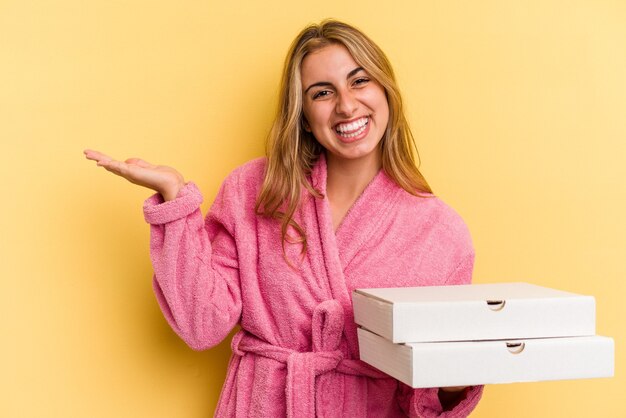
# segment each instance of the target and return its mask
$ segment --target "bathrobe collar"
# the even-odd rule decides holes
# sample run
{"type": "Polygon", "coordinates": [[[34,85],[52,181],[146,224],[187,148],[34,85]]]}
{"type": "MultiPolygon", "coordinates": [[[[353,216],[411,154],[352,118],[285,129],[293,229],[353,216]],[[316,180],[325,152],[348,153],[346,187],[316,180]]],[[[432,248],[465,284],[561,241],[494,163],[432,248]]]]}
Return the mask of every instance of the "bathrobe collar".
{"type": "Polygon", "coordinates": [[[368,185],[346,214],[336,232],[333,230],[332,219],[329,202],[326,195],[327,179],[327,167],[325,155],[323,152],[313,168],[311,176],[312,186],[324,195],[322,199],[316,199],[316,208],[319,220],[319,225],[322,242],[333,247],[333,251],[339,257],[342,270],[346,268],[349,263],[361,247],[391,214],[392,210],[401,194],[405,192],[381,169],[368,185]]]}
{"type": "Polygon", "coordinates": [[[327,177],[327,168],[325,156],[323,152],[311,172],[311,183],[313,187],[322,193],[323,197],[314,199],[314,203],[326,271],[333,298],[340,300],[344,306],[351,306],[350,295],[352,288],[348,278],[344,276],[344,271],[361,247],[370,240],[376,238],[384,224],[389,222],[393,210],[404,190],[399,187],[385,174],[384,170],[380,170],[346,214],[336,232],[333,230],[332,219],[329,202],[326,195],[327,177]]]}

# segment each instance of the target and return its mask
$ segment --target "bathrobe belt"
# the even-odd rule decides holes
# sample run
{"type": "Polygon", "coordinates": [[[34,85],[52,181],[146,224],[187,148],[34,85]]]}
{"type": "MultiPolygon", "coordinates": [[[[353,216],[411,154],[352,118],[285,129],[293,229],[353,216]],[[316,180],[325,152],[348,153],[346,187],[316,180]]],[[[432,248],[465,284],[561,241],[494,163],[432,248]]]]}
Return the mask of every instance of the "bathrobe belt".
{"type": "Polygon", "coordinates": [[[312,321],[312,352],[300,352],[271,344],[252,335],[244,330],[240,330],[234,337],[231,344],[233,353],[240,356],[251,353],[278,361],[287,365],[286,390],[287,418],[298,418],[315,417],[315,377],[333,370],[340,373],[373,378],[389,378],[389,376],[372,368],[359,360],[345,359],[343,354],[339,349],[344,323],[344,315],[343,308],[337,300],[328,300],[319,304],[314,310],[312,321]]]}

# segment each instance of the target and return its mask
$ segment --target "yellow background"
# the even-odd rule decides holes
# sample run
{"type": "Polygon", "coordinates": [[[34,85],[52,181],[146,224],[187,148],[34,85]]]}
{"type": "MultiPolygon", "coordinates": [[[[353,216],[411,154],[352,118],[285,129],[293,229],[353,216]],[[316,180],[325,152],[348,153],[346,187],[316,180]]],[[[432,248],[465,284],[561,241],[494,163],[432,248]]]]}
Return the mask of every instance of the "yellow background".
{"type": "Polygon", "coordinates": [[[288,44],[304,25],[328,16],[343,19],[362,28],[387,52],[396,69],[423,160],[422,169],[437,194],[460,212],[473,232],[477,254],[475,283],[526,281],[597,297],[597,333],[616,338],[616,378],[488,386],[474,417],[626,417],[624,372],[626,295],[626,3],[622,1],[413,1],[384,3],[379,0],[295,2],[280,1],[0,0],[0,135],[1,147],[0,336],[0,417],[208,417],[214,410],[230,350],[227,343],[207,352],[192,352],[169,330],[153,298],[148,250],[148,228],[143,222],[141,203],[150,193],[113,177],[82,158],[83,148],[99,149],[121,158],[136,156],[176,167],[199,184],[206,196],[205,211],[223,179],[231,169],[263,153],[263,142],[273,115],[279,73],[288,44]]]}

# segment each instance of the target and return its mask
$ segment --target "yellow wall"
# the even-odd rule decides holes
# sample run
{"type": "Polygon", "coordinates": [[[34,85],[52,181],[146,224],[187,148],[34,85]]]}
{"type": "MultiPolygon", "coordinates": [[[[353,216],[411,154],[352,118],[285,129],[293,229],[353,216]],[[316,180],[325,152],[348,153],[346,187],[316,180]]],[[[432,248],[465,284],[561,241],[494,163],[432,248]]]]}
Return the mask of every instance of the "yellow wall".
{"type": "Polygon", "coordinates": [[[436,192],[462,214],[472,230],[477,251],[475,282],[525,281],[597,296],[597,332],[616,338],[616,378],[488,386],[475,417],[625,416],[624,391],[626,264],[626,3],[622,1],[404,1],[384,6],[380,0],[295,2],[167,1],[1,0],[0,5],[0,142],[1,146],[0,335],[0,417],[207,417],[214,410],[229,354],[228,343],[202,354],[191,351],[168,329],[152,295],[147,232],[140,204],[150,193],[114,178],[81,158],[83,147],[100,149],[118,157],[138,156],[177,167],[203,189],[209,203],[225,175],[234,167],[263,153],[263,140],[272,117],[279,73],[288,44],[303,25],[331,15],[360,26],[382,46],[395,65],[421,152],[424,172],[436,192]]]}

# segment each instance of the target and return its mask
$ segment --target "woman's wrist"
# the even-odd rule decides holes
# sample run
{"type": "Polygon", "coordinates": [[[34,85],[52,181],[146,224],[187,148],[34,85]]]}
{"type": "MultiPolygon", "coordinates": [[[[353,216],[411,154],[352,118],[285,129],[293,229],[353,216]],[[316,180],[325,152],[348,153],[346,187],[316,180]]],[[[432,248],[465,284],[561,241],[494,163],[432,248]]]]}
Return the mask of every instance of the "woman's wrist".
{"type": "Polygon", "coordinates": [[[170,201],[176,199],[180,191],[185,185],[185,183],[181,181],[177,184],[167,188],[160,191],[159,192],[163,198],[164,201],[170,201]]]}

